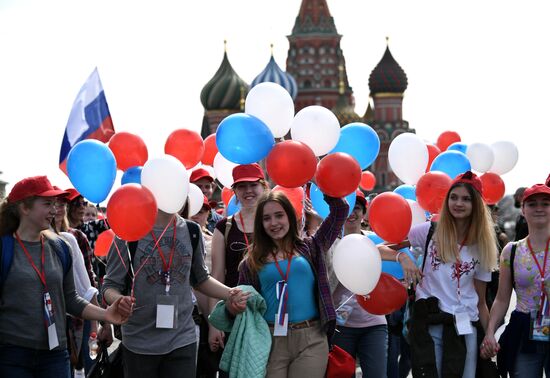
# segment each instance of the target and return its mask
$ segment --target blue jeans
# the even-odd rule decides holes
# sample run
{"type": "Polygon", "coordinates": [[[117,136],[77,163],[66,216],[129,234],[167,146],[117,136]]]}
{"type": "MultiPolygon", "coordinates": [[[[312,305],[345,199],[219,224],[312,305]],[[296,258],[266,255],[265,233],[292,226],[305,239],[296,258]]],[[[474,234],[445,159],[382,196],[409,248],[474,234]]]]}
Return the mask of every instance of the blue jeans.
{"type": "Polygon", "coordinates": [[[410,353],[410,346],[401,334],[397,335],[389,331],[388,348],[387,377],[388,378],[407,378],[411,370],[410,353]]]}
{"type": "Polygon", "coordinates": [[[27,348],[7,345],[8,346],[0,346],[0,377],[33,378],[70,378],[70,369],[69,356],[66,349],[49,351],[43,350],[35,350],[27,348]]]}
{"type": "Polygon", "coordinates": [[[546,377],[550,377],[550,357],[549,359],[550,345],[547,343],[538,343],[536,353],[518,353],[515,364],[514,371],[511,372],[510,376],[517,378],[525,377],[532,378],[543,377],[543,368],[546,376],[546,377]]]}
{"type": "MultiPolygon", "coordinates": [[[[473,333],[465,335],[466,353],[464,369],[462,378],[475,378],[476,374],[478,345],[477,344],[477,329],[472,325],[473,333]]],[[[442,336],[443,330],[443,325],[429,325],[429,331],[434,343],[434,349],[438,374],[441,378],[442,367],[443,347],[443,340],[442,336]]]]}
{"type": "Polygon", "coordinates": [[[375,377],[385,377],[387,372],[387,357],[388,331],[386,325],[371,326],[373,327],[353,328],[340,326],[335,334],[333,342],[355,358],[359,358],[363,376],[368,378],[375,377]]]}

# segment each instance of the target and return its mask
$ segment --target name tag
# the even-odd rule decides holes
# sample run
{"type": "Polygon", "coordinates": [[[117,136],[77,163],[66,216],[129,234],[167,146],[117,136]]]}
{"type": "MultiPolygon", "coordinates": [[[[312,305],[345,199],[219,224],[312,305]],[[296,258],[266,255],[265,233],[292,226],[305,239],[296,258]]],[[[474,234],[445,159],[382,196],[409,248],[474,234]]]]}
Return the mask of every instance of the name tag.
{"type": "Polygon", "coordinates": [[[44,311],[44,315],[45,323],[47,328],[49,349],[51,350],[59,346],[59,344],[55,322],[52,303],[51,298],[49,292],[45,292],[43,295],[44,311]]]}
{"type": "Polygon", "coordinates": [[[157,295],[157,307],[156,324],[156,328],[171,329],[177,328],[178,301],[178,297],[170,295],[157,295]]]}
{"type": "Polygon", "coordinates": [[[550,317],[547,315],[543,315],[538,311],[531,311],[530,332],[530,340],[549,342],[550,340],[550,317]]]}
{"type": "Polygon", "coordinates": [[[274,332],[273,335],[276,336],[287,336],[288,330],[288,313],[284,313],[284,320],[282,326],[279,322],[279,315],[278,312],[275,316],[274,332]]]}
{"type": "Polygon", "coordinates": [[[51,350],[59,346],[59,343],[57,335],[57,331],[55,325],[55,323],[50,324],[47,329],[48,334],[48,338],[49,348],[51,350]]]}
{"type": "Polygon", "coordinates": [[[454,314],[455,322],[455,327],[458,334],[459,335],[465,335],[473,333],[472,325],[468,313],[464,311],[465,312],[457,312],[454,314]]]}

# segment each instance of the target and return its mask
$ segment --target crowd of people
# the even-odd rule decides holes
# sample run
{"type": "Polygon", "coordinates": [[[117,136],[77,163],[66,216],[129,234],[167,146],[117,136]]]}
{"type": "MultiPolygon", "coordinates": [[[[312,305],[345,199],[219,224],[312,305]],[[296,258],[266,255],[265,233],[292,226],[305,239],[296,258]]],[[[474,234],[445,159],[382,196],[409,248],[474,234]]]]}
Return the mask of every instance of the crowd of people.
{"type": "Polygon", "coordinates": [[[93,255],[98,235],[109,228],[108,213],[103,216],[74,189],[63,190],[52,185],[44,175],[18,181],[0,207],[0,377],[71,377],[82,368],[88,373],[93,365],[88,349],[88,340],[95,335],[104,349],[112,343],[113,335],[121,340],[119,350],[125,377],[325,377],[331,351],[337,346],[356,359],[364,377],[407,377],[411,370],[414,377],[467,377],[486,376],[541,377],[550,374],[550,269],[547,265],[550,240],[550,179],[527,188],[516,198],[522,213],[522,236],[511,243],[495,222],[495,208],[484,204],[482,181],[471,171],[455,177],[436,219],[412,227],[405,242],[377,245],[382,260],[399,262],[403,273],[402,283],[411,293],[406,306],[386,316],[368,313],[339,280],[333,267],[333,256],[341,239],[353,234],[369,235],[368,214],[370,198],[358,189],[352,209],[344,198],[323,197],[330,211],[324,220],[316,214],[305,194],[303,218],[283,191],[272,191],[259,164],[247,164],[234,167],[232,189],[240,209],[230,216],[220,216],[212,202],[216,182],[206,169],[194,169],[189,179],[202,190],[205,199],[199,212],[189,217],[187,205],[177,215],[158,211],[153,229],[137,242],[115,238],[105,259],[93,255]],[[513,288],[517,296],[516,307],[499,341],[494,337],[509,308],[513,288]],[[407,255],[399,250],[406,247],[421,253],[407,255]]]}

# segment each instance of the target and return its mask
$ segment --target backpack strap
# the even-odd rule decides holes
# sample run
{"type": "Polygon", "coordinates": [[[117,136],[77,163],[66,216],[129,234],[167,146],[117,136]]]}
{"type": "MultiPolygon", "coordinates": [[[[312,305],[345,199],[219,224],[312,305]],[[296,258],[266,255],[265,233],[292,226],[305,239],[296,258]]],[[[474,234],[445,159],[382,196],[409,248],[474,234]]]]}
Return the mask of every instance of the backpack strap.
{"type": "Polygon", "coordinates": [[[232,224],[233,217],[232,215],[228,217],[227,217],[224,234],[224,239],[226,246],[226,250],[228,247],[228,237],[232,224]]]}
{"type": "Polygon", "coordinates": [[[194,222],[185,219],[190,237],[192,248],[192,254],[197,249],[198,243],[200,235],[200,230],[198,225],[194,222]]]}
{"type": "Polygon", "coordinates": [[[10,267],[13,259],[14,244],[14,240],[13,236],[9,235],[4,235],[1,237],[0,248],[0,295],[10,267]]]}
{"type": "Polygon", "coordinates": [[[426,261],[427,253],[429,245],[434,233],[436,225],[436,222],[432,222],[434,221],[430,222],[430,228],[429,228],[426,240],[424,251],[424,255],[422,263],[422,268],[421,272],[425,271],[424,270],[425,265],[426,261]]]}
{"type": "Polygon", "coordinates": [[[514,267],[514,261],[518,242],[513,242],[512,245],[512,247],[510,255],[510,266],[511,274],[512,286],[514,290],[515,288],[514,267]]]}
{"type": "Polygon", "coordinates": [[[72,266],[72,258],[69,250],[69,246],[60,238],[56,238],[54,239],[48,239],[52,244],[56,253],[62,264],[64,275],[66,275],[69,271],[72,266]]]}

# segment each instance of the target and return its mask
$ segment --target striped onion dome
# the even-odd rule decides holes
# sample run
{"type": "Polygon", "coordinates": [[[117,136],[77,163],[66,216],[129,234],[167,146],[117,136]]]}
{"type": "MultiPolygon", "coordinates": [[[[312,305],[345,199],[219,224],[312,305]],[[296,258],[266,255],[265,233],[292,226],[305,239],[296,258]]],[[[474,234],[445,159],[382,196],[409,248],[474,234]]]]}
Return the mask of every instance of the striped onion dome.
{"type": "Polygon", "coordinates": [[[371,94],[384,93],[404,93],[408,86],[407,75],[393,57],[389,49],[388,45],[381,60],[371,73],[369,79],[369,86],[371,94]]]}
{"type": "Polygon", "coordinates": [[[297,84],[295,80],[292,75],[288,73],[283,71],[274,60],[273,54],[272,53],[269,62],[262,72],[253,80],[251,84],[251,88],[262,82],[272,82],[280,85],[288,91],[294,101],[297,95],[297,84]]]}
{"type": "Polygon", "coordinates": [[[222,109],[241,110],[241,101],[247,94],[249,87],[247,83],[235,72],[230,63],[227,56],[227,51],[224,51],[223,59],[221,64],[214,76],[210,80],[202,89],[200,97],[201,102],[205,110],[215,110],[222,109]]]}

